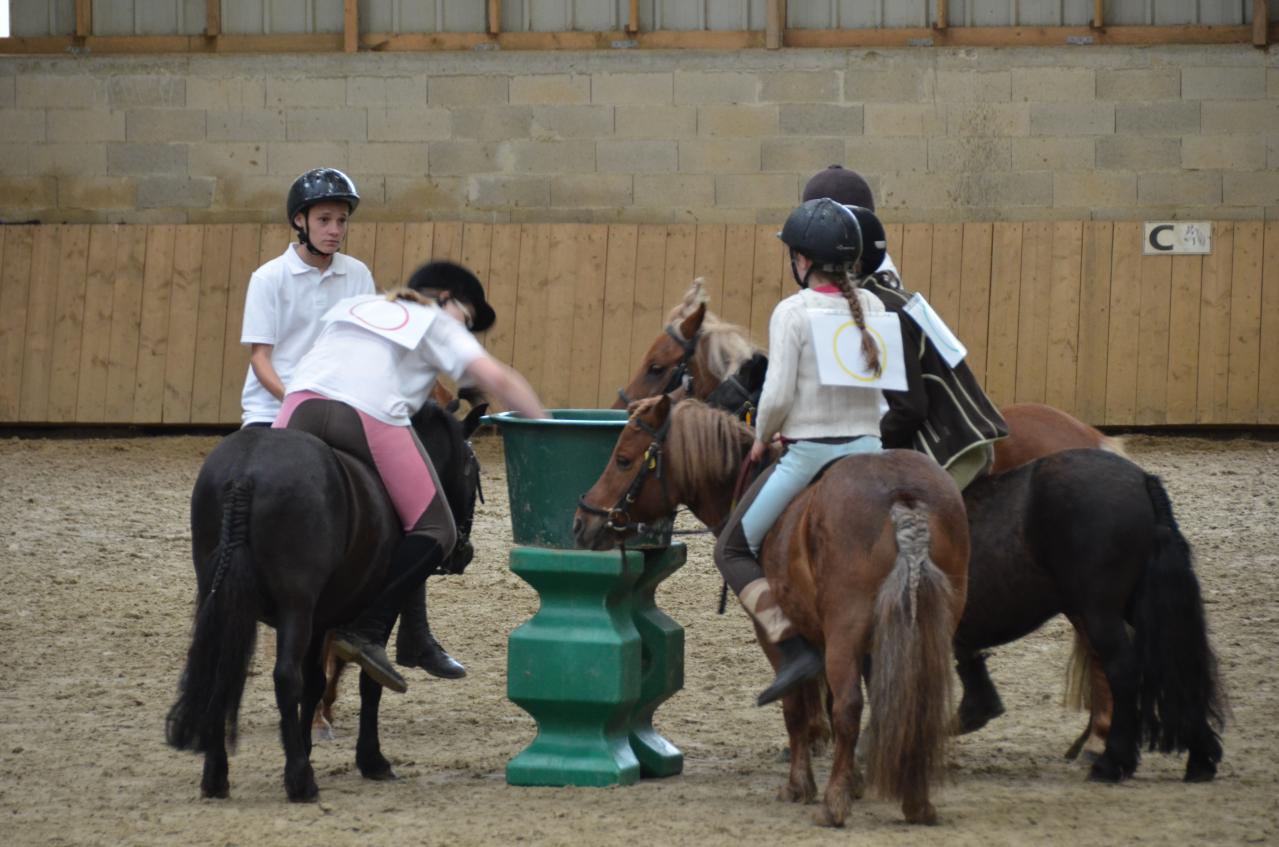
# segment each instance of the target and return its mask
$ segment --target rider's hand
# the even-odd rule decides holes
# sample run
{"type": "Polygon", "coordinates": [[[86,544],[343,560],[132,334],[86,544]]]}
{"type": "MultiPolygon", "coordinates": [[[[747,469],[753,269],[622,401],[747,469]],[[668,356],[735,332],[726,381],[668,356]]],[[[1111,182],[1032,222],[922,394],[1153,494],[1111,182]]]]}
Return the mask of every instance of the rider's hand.
{"type": "Polygon", "coordinates": [[[752,443],[748,457],[749,461],[757,463],[764,457],[767,449],[767,444],[763,441],[757,440],[752,443]]]}

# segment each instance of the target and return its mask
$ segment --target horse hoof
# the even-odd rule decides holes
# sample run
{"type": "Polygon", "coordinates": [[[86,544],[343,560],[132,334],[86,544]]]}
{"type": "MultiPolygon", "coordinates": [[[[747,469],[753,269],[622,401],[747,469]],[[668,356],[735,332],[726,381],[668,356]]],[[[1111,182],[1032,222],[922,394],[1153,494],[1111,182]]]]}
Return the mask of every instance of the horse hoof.
{"type": "Polygon", "coordinates": [[[296,789],[289,789],[287,792],[289,801],[295,803],[305,803],[318,802],[318,787],[312,780],[311,782],[296,789]]]}
{"type": "Polygon", "coordinates": [[[831,828],[843,828],[846,814],[841,814],[825,805],[823,805],[814,816],[814,822],[819,826],[831,828]]]}
{"type": "Polygon", "coordinates": [[[219,787],[209,788],[202,787],[201,792],[202,797],[206,799],[227,799],[229,796],[229,786],[225,785],[219,787]]]}
{"type": "Polygon", "coordinates": [[[330,724],[326,724],[315,728],[314,733],[315,740],[322,741],[331,741],[335,740],[336,736],[330,724]]]}
{"type": "Polygon", "coordinates": [[[922,809],[905,813],[905,818],[908,824],[934,826],[938,824],[938,817],[935,808],[932,804],[928,804],[922,809]]]}
{"type": "Polygon", "coordinates": [[[1122,769],[1111,760],[1103,755],[1093,763],[1088,776],[1088,781],[1112,784],[1117,784],[1123,780],[1125,776],[1122,769]]]}
{"type": "Polygon", "coordinates": [[[1204,783],[1213,781],[1216,775],[1216,768],[1214,764],[1207,767],[1196,767],[1192,761],[1188,766],[1184,778],[1184,782],[1189,783],[1204,783]]]}

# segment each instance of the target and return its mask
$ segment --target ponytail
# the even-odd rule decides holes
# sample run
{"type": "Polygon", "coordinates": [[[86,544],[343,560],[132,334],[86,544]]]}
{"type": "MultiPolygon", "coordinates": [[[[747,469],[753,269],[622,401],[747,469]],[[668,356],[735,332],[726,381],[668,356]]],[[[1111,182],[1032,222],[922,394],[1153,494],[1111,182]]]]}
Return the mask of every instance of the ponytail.
{"type": "Polygon", "coordinates": [[[877,377],[883,374],[883,368],[879,355],[879,349],[867,329],[863,308],[859,299],[854,271],[850,269],[844,273],[834,277],[834,281],[848,303],[855,324],[861,332],[861,349],[866,365],[877,377]]]}
{"type": "Polygon", "coordinates": [[[428,298],[417,291],[406,287],[397,287],[387,291],[385,295],[385,299],[393,302],[399,300],[408,300],[423,305],[430,305],[435,302],[432,298],[428,298]]]}

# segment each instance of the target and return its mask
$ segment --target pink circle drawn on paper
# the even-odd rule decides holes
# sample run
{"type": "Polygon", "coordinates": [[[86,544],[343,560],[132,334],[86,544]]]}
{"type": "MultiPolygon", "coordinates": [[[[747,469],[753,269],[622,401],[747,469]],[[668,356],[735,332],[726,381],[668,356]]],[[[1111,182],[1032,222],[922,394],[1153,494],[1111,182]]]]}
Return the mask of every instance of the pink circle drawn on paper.
{"type": "Polygon", "coordinates": [[[389,331],[397,331],[407,325],[410,319],[407,308],[399,301],[393,302],[379,299],[355,304],[349,309],[349,314],[358,321],[376,330],[389,331]],[[357,310],[365,306],[381,306],[383,305],[398,309],[402,319],[394,325],[382,325],[360,315],[357,310]]]}

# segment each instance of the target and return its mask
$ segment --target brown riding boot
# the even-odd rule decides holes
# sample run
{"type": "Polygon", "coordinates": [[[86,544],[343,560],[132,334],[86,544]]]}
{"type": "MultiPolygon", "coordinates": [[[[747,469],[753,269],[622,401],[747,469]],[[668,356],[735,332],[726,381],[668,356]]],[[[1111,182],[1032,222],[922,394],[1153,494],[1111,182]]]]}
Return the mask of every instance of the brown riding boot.
{"type": "Polygon", "coordinates": [[[774,681],[757,697],[757,705],[762,706],[780,699],[805,682],[824,672],[824,658],[821,652],[796,631],[793,624],[777,603],[767,579],[761,578],[748,583],[738,597],[743,606],[764,632],[770,641],[776,645],[782,657],[774,681]]]}

